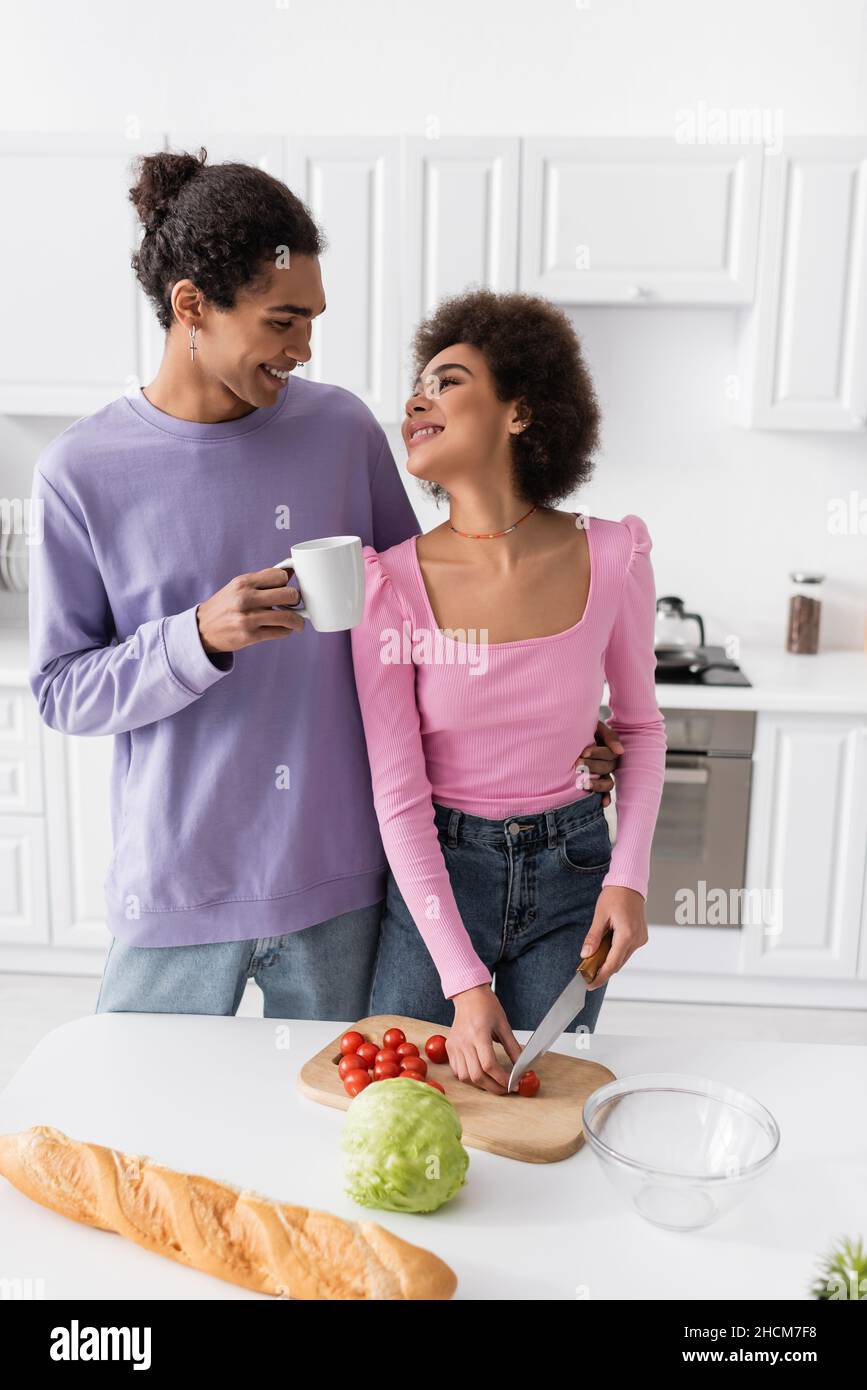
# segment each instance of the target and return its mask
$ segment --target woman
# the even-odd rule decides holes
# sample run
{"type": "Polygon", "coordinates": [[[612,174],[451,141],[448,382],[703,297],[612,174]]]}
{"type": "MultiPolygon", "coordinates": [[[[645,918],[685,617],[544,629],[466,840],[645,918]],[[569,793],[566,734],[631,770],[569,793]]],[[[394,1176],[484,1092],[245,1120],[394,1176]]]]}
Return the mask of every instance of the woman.
{"type": "Polygon", "coordinates": [[[565,314],[538,297],[478,291],[446,301],[416,332],[414,350],[417,379],[402,422],[409,469],[435,497],[449,496],[449,521],[380,554],[365,546],[366,599],[363,623],[352,632],[353,660],[372,773],[375,808],[391,868],[371,999],[371,1013],[404,1013],[452,1026],[447,1053],[457,1077],[500,1093],[508,1081],[491,1044],[499,1039],[514,1062],[521,1050],[510,1028],[534,1029],[577,967],[612,927],[612,949],[571,1029],[594,1029],[608,980],[648,938],[644,911],[651,841],[662,788],[666,737],[654,690],[654,589],[648,529],[636,515],[617,522],[558,510],[552,505],[587,482],[598,431],[598,405],[575,335],[565,314]],[[618,770],[618,834],[613,854],[600,794],[589,788],[577,757],[595,729],[604,678],[623,751],[618,770]]]}

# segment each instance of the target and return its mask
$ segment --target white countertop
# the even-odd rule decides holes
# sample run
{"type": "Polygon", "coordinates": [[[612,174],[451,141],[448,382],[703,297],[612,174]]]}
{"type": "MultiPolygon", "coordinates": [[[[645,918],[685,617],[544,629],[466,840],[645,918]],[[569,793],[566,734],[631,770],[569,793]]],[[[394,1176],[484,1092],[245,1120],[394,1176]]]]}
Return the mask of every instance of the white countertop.
{"type": "MultiPolygon", "coordinates": [[[[562,1163],[532,1166],[471,1149],[468,1185],[438,1213],[417,1217],[357,1207],[342,1191],[339,1137],[345,1114],[301,1097],[294,1084],[301,1064],[341,1032],[341,1023],[289,1022],[290,1048],[279,1047],[278,1020],[118,1013],[90,1016],[56,1029],[41,1041],[0,1097],[0,1133],[50,1123],[73,1137],[150,1155],[163,1163],[251,1188],[281,1200],[325,1209],[350,1220],[372,1220],[447,1260],[459,1277],[458,1298],[573,1300],[582,1287],[591,1300],[686,1299],[804,1299],[818,1259],[838,1235],[867,1231],[867,1111],[854,1100],[867,1092],[867,1048],[856,1046],[733,1042],[592,1035],[589,1054],[620,1076],[649,1071],[681,1071],[716,1079],[749,1092],[770,1109],[782,1129],[777,1161],[734,1210],[704,1230],[679,1235],[656,1228],[628,1209],[587,1146],[562,1163]]],[[[264,1297],[175,1264],[113,1235],[74,1223],[32,1202],[0,1178],[0,1276],[41,1276],[47,1299],[228,1299],[264,1297]]],[[[570,1051],[572,1039],[563,1038],[557,1048],[570,1051]]]]}
{"type": "Polygon", "coordinates": [[[660,684],[656,686],[657,704],[663,709],[701,708],[787,712],[838,713],[867,714],[867,653],[859,651],[821,651],[815,655],[798,655],[767,647],[748,647],[744,645],[737,662],[751,683],[751,687],[660,684]]]}
{"type": "MultiPolygon", "coordinates": [[[[798,656],[771,648],[744,646],[739,662],[752,687],[738,687],[661,684],[656,685],[657,704],[663,709],[696,708],[867,714],[867,653],[858,651],[830,651],[811,656],[798,656]]],[[[27,684],[28,646],[26,631],[19,629],[0,629],[0,679],[17,684],[27,684]]]]}

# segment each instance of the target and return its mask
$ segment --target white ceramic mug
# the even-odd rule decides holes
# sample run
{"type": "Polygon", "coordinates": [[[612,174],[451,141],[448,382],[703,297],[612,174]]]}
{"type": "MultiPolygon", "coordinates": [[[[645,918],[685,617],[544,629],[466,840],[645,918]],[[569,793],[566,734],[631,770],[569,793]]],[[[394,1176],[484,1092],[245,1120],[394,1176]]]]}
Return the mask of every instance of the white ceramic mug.
{"type": "Polygon", "coordinates": [[[348,630],[358,625],[362,618],[364,607],[364,563],[361,538],[357,536],[336,536],[301,542],[293,546],[288,557],[278,563],[278,567],[293,567],[294,579],[290,574],[290,586],[298,587],[301,597],[298,604],[281,606],[301,614],[317,631],[324,632],[348,630]]]}

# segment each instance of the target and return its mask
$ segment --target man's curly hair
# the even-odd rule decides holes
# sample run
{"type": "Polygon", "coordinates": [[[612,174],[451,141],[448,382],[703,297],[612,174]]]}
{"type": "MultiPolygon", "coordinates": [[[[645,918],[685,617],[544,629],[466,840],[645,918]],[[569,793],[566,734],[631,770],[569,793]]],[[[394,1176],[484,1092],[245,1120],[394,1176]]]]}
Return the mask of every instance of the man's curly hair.
{"type": "Polygon", "coordinates": [[[141,243],[130,261],[140,283],[154,305],[159,322],[166,331],[172,327],[171,291],[178,280],[188,278],[200,289],[206,300],[223,311],[233,308],[240,288],[254,288],[276,262],[281,248],[287,247],[290,255],[319,255],[325,248],[325,240],[304,204],[279,180],[253,165],[229,162],[206,165],[207,151],[200,147],[198,154],[161,152],[139,158],[136,165],[137,181],[128,194],[145,228],[141,243]]]}
{"type": "MultiPolygon", "coordinates": [[[[593,471],[593,454],[599,443],[600,413],[596,394],[575,332],[566,314],[544,298],[523,293],[496,293],[484,288],[446,298],[417,328],[412,345],[414,374],[417,380],[429,361],[445,348],[465,342],[482,352],[493,379],[498,399],[522,401],[530,421],[522,432],[511,437],[513,477],[520,495],[540,506],[551,506],[586,484],[593,471]]],[[[422,487],[440,503],[449,495],[438,482],[422,479],[422,487]]]]}

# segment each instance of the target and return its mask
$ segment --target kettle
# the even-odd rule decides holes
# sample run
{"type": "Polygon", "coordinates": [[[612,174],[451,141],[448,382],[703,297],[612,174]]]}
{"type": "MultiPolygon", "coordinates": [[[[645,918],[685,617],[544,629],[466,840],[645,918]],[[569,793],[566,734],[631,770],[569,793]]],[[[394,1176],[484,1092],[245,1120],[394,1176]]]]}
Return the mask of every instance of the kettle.
{"type": "Polygon", "coordinates": [[[657,599],[654,644],[657,656],[675,658],[694,659],[705,644],[704,624],[700,615],[685,611],[683,600],[676,596],[664,596],[657,599]]]}

